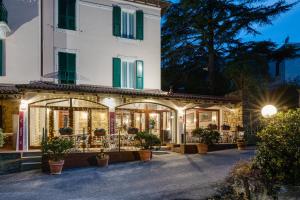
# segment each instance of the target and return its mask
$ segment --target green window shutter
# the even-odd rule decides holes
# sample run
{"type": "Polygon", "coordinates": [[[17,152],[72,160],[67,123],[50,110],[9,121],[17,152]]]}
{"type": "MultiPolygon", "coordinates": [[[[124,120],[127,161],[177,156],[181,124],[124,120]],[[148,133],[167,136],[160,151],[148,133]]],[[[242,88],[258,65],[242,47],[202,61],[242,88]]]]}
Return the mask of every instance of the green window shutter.
{"type": "Polygon", "coordinates": [[[58,75],[59,83],[64,84],[76,84],[76,54],[72,53],[59,52],[58,55],[58,64],[59,66],[58,71],[58,75]]]}
{"type": "Polygon", "coordinates": [[[66,29],[71,30],[76,30],[76,0],[58,0],[58,28],[66,29]]]}
{"type": "Polygon", "coordinates": [[[4,66],[3,51],[3,40],[0,40],[0,76],[3,76],[4,74],[4,66]]]}
{"type": "Polygon", "coordinates": [[[68,84],[76,84],[76,54],[73,53],[69,53],[67,59],[67,78],[68,80],[67,79],[68,84]]]}
{"type": "Polygon", "coordinates": [[[143,11],[139,10],[140,11],[136,11],[136,39],[139,40],[143,40],[144,38],[144,15],[143,11]]]}
{"type": "Polygon", "coordinates": [[[113,35],[119,37],[121,36],[121,8],[118,6],[114,6],[113,9],[113,35]]]}
{"type": "Polygon", "coordinates": [[[119,58],[113,58],[113,87],[121,87],[121,59],[119,58]]]}
{"type": "Polygon", "coordinates": [[[140,60],[136,61],[136,89],[144,89],[144,62],[142,61],[138,61],[140,60]]]}

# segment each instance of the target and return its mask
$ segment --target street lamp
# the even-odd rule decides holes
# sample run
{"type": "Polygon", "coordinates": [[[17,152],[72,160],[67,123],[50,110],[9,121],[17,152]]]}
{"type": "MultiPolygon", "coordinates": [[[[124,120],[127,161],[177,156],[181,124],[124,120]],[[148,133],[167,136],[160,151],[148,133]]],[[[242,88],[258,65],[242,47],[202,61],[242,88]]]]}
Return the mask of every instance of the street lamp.
{"type": "Polygon", "coordinates": [[[267,105],[263,107],[261,111],[262,116],[265,118],[270,118],[276,115],[278,111],[276,107],[273,105],[267,105]]]}

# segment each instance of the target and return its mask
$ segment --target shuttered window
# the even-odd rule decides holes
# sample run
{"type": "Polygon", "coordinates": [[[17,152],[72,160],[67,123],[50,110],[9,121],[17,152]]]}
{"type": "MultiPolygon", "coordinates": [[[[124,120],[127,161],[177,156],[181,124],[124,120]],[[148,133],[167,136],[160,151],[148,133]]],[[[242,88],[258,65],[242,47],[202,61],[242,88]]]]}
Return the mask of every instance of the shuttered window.
{"type": "Polygon", "coordinates": [[[117,37],[119,37],[131,39],[143,40],[144,38],[144,14],[142,10],[134,11],[123,9],[122,9],[118,6],[114,6],[113,9],[113,35],[117,37]]]}
{"type": "Polygon", "coordinates": [[[76,30],[76,0],[58,0],[58,28],[72,30],[76,30]]]}
{"type": "Polygon", "coordinates": [[[62,84],[76,84],[76,54],[72,53],[59,52],[58,55],[58,75],[59,83],[62,84]]]}
{"type": "Polygon", "coordinates": [[[144,15],[143,11],[137,11],[136,14],[136,39],[139,40],[143,40],[144,38],[144,15]]]}
{"type": "Polygon", "coordinates": [[[123,60],[119,58],[113,58],[113,87],[125,88],[132,89],[144,89],[144,65],[143,61],[123,60]]]}

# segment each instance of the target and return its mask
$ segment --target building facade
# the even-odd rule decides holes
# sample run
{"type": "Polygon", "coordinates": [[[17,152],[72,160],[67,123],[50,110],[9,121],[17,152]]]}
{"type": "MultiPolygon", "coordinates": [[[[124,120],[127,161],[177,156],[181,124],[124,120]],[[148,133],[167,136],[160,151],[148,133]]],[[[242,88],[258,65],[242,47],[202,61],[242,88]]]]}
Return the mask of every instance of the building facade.
{"type": "Polygon", "coordinates": [[[10,139],[8,143],[12,149],[23,151],[39,148],[42,140],[46,136],[50,137],[61,136],[61,129],[69,127],[73,130],[73,135],[87,134],[89,138],[88,142],[90,147],[97,147],[103,143],[102,139],[95,136],[95,131],[101,129],[105,130],[110,141],[109,148],[114,150],[116,138],[122,137],[122,147],[131,146],[132,136],[129,130],[150,131],[161,139],[163,144],[194,142],[191,132],[194,128],[207,126],[213,123],[221,132],[223,124],[230,125],[231,129],[222,131],[224,142],[233,142],[236,126],[241,126],[241,109],[239,100],[223,97],[188,95],[161,91],[160,31],[161,13],[167,4],[159,0],[37,0],[33,1],[3,0],[1,4],[0,28],[1,46],[1,74],[0,78],[1,112],[1,126],[10,139]]]}

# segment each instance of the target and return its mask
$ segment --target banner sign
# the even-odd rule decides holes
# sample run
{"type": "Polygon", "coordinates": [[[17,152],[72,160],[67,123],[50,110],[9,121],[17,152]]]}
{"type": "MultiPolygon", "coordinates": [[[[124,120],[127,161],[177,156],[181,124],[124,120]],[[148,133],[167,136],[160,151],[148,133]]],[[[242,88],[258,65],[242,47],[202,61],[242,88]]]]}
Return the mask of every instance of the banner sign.
{"type": "Polygon", "coordinates": [[[110,129],[109,133],[111,134],[115,134],[115,112],[110,112],[109,115],[109,129],[110,129]]]}
{"type": "Polygon", "coordinates": [[[24,113],[25,112],[21,111],[19,113],[19,133],[18,146],[18,150],[22,151],[23,150],[24,132],[24,113]]]}

